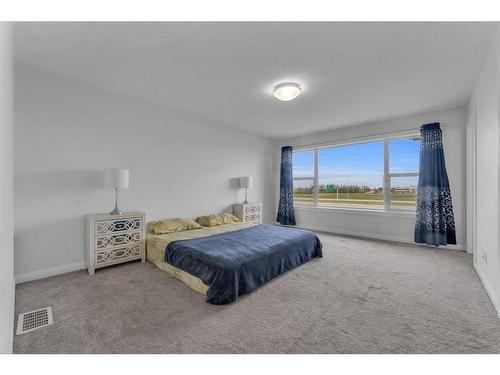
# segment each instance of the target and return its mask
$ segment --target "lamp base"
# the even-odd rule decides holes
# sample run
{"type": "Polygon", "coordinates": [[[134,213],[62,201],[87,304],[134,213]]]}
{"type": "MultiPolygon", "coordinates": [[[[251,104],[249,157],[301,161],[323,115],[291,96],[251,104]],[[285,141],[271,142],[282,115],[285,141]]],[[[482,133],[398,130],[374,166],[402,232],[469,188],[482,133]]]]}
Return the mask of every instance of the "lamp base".
{"type": "Polygon", "coordinates": [[[245,202],[244,200],[243,204],[248,204],[248,188],[245,188],[245,202]]]}
{"type": "Polygon", "coordinates": [[[111,213],[110,211],[110,215],[122,215],[124,214],[123,211],[122,211],[115,207],[115,208],[111,213]]]}
{"type": "Polygon", "coordinates": [[[111,213],[110,211],[110,215],[123,215],[123,213],[122,211],[118,209],[118,188],[114,188],[115,207],[111,213]]]}

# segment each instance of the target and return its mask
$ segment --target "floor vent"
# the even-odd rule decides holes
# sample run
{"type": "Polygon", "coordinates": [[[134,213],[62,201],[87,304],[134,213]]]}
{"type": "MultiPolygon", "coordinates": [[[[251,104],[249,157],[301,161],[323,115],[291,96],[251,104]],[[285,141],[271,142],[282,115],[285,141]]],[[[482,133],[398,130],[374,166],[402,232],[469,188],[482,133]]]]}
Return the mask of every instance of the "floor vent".
{"type": "Polygon", "coordinates": [[[16,334],[17,335],[23,334],[46,326],[53,324],[53,320],[52,309],[51,307],[44,308],[20,314],[18,320],[16,334]]]}

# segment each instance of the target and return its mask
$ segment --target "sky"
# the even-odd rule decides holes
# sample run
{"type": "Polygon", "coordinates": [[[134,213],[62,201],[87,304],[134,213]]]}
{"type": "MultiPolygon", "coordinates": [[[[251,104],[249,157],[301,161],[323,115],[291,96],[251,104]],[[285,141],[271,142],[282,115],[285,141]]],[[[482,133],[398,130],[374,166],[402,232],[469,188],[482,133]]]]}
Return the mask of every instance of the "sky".
{"type": "MultiPolygon", "coordinates": [[[[372,142],[338,147],[318,149],[319,184],[349,184],[366,185],[376,188],[383,186],[384,159],[384,141],[372,142]]],[[[408,139],[389,140],[390,173],[419,172],[419,159],[420,141],[408,139]]],[[[313,151],[293,152],[293,177],[305,177],[314,175],[313,151]]],[[[417,184],[417,177],[392,178],[391,187],[402,187],[417,184]]],[[[313,181],[294,181],[294,187],[311,185],[313,181]]]]}

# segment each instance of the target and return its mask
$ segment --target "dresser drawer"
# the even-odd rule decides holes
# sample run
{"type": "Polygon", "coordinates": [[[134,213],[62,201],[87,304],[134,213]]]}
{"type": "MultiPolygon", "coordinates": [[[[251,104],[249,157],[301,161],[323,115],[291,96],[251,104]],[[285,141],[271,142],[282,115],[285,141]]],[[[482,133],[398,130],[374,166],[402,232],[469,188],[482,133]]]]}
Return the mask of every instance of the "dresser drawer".
{"type": "Polygon", "coordinates": [[[116,220],[107,220],[99,221],[95,222],[95,228],[94,232],[96,236],[97,236],[122,232],[138,230],[142,227],[142,217],[136,217],[134,218],[127,218],[116,220]]]}
{"type": "Polygon", "coordinates": [[[260,215],[261,211],[261,206],[260,204],[257,204],[253,205],[245,205],[244,208],[244,214],[247,215],[253,214],[256,215],[256,214],[260,215]]]}
{"type": "Polygon", "coordinates": [[[141,231],[136,231],[132,232],[128,232],[117,234],[112,234],[103,236],[99,236],[95,238],[95,249],[98,250],[104,249],[117,246],[124,246],[133,244],[140,243],[141,239],[142,239],[142,235],[141,231]]]}
{"type": "Polygon", "coordinates": [[[116,247],[111,249],[97,250],[95,252],[95,268],[116,263],[120,263],[124,261],[137,259],[142,257],[141,250],[141,243],[136,243],[138,244],[128,246],[124,246],[116,247]]]}
{"type": "Polygon", "coordinates": [[[244,219],[243,221],[247,223],[260,223],[261,221],[261,214],[259,213],[247,213],[249,214],[244,214],[244,219]]]}

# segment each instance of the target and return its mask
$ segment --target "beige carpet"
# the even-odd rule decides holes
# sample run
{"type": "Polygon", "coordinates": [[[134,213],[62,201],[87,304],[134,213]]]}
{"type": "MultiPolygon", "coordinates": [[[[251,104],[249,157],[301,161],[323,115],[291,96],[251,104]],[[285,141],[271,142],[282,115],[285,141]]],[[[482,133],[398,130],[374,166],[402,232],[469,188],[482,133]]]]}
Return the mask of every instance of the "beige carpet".
{"type": "Polygon", "coordinates": [[[324,245],[324,258],[312,261],[277,278],[231,305],[215,306],[205,303],[204,298],[177,280],[148,263],[132,263],[101,270],[91,277],[81,271],[18,285],[16,291],[16,314],[47,306],[53,306],[55,324],[14,338],[14,351],[18,353],[457,353],[500,352],[500,321],[472,266],[472,257],[462,252],[438,250],[321,234],[324,245]]]}

